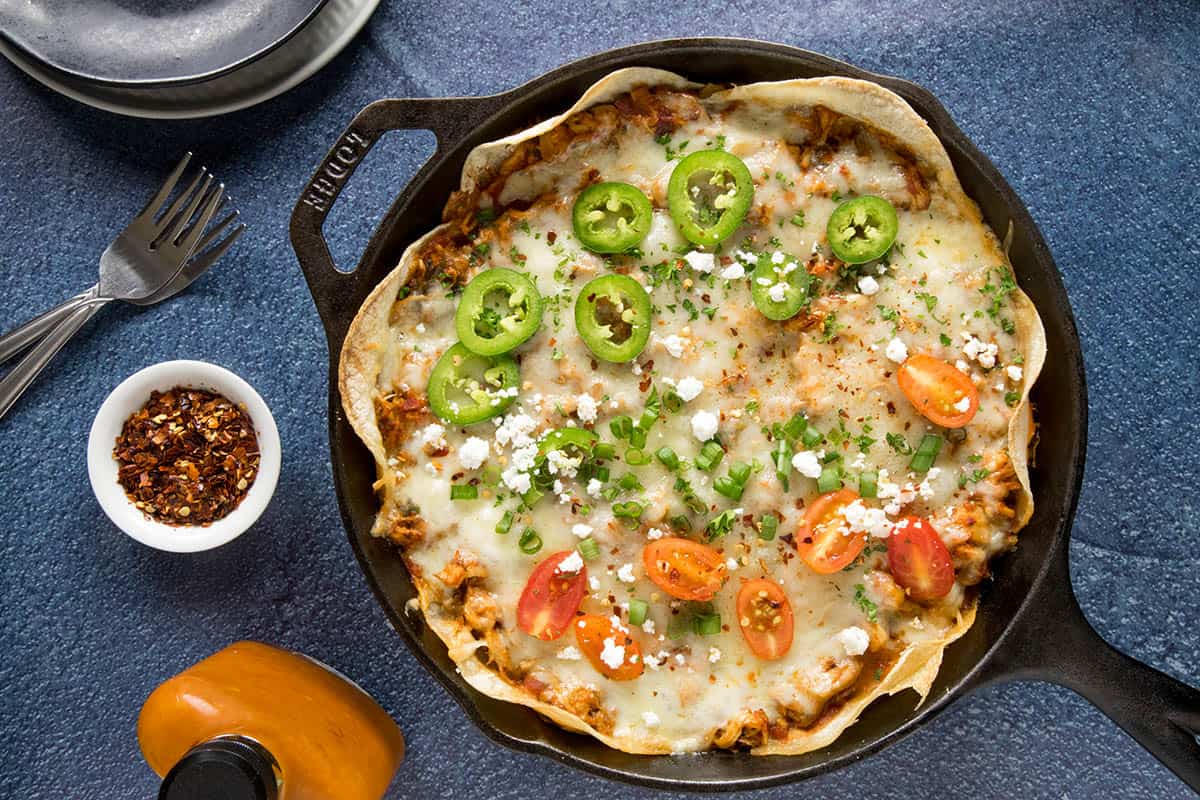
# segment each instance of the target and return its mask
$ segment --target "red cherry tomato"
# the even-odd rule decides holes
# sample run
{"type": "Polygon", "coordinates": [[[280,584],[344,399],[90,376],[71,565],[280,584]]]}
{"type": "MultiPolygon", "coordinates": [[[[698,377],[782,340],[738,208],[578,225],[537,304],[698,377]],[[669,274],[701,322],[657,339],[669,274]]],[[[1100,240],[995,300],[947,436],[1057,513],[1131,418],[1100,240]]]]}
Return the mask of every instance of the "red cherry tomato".
{"type": "Polygon", "coordinates": [[[632,680],[640,676],[645,669],[639,645],[624,628],[616,626],[609,617],[589,614],[578,618],[574,623],[575,636],[579,648],[596,670],[610,679],[618,681],[632,680]]]}
{"type": "Polygon", "coordinates": [[[913,354],[898,368],[897,377],[899,387],[918,412],[935,424],[950,428],[960,428],[968,424],[977,413],[979,404],[979,393],[969,377],[952,365],[926,354],[913,354]]]}
{"type": "Polygon", "coordinates": [[[851,489],[844,489],[824,494],[806,509],[804,518],[794,537],[799,554],[808,566],[820,574],[833,574],[853,561],[865,547],[867,536],[865,531],[851,532],[849,526],[841,512],[844,507],[859,499],[859,495],[851,489]]]}
{"type": "Polygon", "coordinates": [[[550,555],[538,565],[530,576],[519,599],[517,610],[518,626],[528,634],[547,641],[559,638],[567,629],[575,615],[587,590],[587,572],[584,564],[575,572],[564,572],[558,569],[560,563],[577,552],[564,551],[550,555]]]}
{"type": "Polygon", "coordinates": [[[763,660],[775,660],[786,654],[793,641],[793,616],[789,601],[781,587],[765,577],[744,582],[737,596],[737,614],[742,633],[753,653],[763,660]]]}
{"type": "Polygon", "coordinates": [[[888,540],[888,556],[889,568],[896,581],[906,589],[908,596],[917,601],[935,600],[945,596],[955,584],[955,574],[950,554],[938,533],[929,522],[920,517],[908,516],[898,522],[893,528],[888,540]]]}
{"type": "Polygon", "coordinates": [[[727,568],[724,559],[719,552],[705,545],[679,537],[667,537],[652,542],[646,546],[643,552],[644,567],[647,575],[653,582],[669,594],[679,599],[705,601],[711,599],[722,586],[727,577],[727,568]]]}

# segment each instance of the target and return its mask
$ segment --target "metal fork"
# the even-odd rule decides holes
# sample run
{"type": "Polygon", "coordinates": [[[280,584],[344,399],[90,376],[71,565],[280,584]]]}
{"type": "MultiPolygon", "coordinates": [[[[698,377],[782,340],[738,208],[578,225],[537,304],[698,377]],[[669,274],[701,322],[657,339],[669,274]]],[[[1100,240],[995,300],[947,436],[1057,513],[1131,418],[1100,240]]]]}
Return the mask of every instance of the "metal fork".
{"type": "Polygon", "coordinates": [[[100,261],[100,281],[93,289],[79,295],[18,330],[29,341],[27,328],[42,329],[57,324],[0,383],[0,418],[4,415],[59,350],[104,304],[116,298],[144,304],[166,298],[191,282],[225,252],[245,227],[239,226],[220,242],[214,245],[217,236],[237,218],[235,211],[205,235],[206,228],[225,201],[224,184],[212,185],[214,178],[204,169],[168,207],[167,202],[191,158],[188,153],[144,209],[102,254],[100,261]],[[195,252],[211,245],[210,249],[189,262],[195,252]]]}

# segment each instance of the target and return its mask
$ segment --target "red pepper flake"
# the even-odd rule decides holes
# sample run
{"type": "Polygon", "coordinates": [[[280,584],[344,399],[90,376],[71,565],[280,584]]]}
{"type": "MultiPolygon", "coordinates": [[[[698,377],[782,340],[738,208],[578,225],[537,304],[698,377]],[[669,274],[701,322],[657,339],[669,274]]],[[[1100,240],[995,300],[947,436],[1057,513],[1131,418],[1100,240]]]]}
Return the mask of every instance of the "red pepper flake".
{"type": "Polygon", "coordinates": [[[151,518],[172,525],[206,525],[230,514],[245,496],[258,474],[260,456],[255,429],[248,414],[223,396],[202,390],[176,387],[166,392],[152,392],[147,403],[125,421],[112,453],[119,464],[118,481],[134,505],[151,518]]]}

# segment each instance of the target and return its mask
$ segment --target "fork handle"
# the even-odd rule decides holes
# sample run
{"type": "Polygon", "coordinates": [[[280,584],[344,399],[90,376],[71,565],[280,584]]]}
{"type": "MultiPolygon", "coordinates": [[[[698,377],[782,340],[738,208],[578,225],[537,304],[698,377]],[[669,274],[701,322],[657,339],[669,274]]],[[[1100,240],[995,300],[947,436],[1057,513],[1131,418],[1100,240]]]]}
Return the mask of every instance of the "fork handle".
{"type": "Polygon", "coordinates": [[[5,362],[48,333],[60,322],[64,320],[80,305],[96,302],[99,295],[99,286],[95,285],[90,289],[75,296],[56,307],[32,319],[0,337],[0,364],[5,362]]]}
{"type": "Polygon", "coordinates": [[[89,304],[85,302],[77,307],[47,335],[6,375],[0,381],[0,419],[4,416],[16,401],[58,352],[91,317],[102,307],[103,303],[89,304]]]}

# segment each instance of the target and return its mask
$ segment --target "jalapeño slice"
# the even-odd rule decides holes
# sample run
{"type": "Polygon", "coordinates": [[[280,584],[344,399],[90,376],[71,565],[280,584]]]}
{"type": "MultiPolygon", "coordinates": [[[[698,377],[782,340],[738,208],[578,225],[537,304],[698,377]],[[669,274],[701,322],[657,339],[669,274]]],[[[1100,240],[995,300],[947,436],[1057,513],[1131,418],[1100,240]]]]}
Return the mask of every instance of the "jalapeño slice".
{"type": "Polygon", "coordinates": [[[587,187],[576,199],[572,214],[573,227],[576,238],[589,250],[603,254],[622,253],[639,244],[650,230],[652,221],[652,207],[649,199],[635,186],[618,182],[604,182],[587,187]]]}
{"type": "Polygon", "coordinates": [[[455,316],[456,331],[461,342],[469,350],[482,356],[495,356],[510,351],[531,337],[539,327],[543,309],[542,299],[533,282],[523,274],[505,268],[493,268],[480,273],[464,288],[455,316]]]}
{"type": "Polygon", "coordinates": [[[436,416],[455,425],[470,425],[490,418],[502,413],[514,402],[520,378],[517,363],[509,356],[484,356],[471,352],[461,343],[456,343],[441,357],[432,370],[427,388],[429,406],[436,416]]]}
{"type": "Polygon", "coordinates": [[[706,150],[693,153],[680,161],[672,173],[668,189],[668,201],[670,214],[684,237],[694,244],[705,246],[716,245],[734,233],[743,221],[749,209],[754,193],[753,180],[747,167],[739,158],[723,150],[706,150]]]}
{"type": "Polygon", "coordinates": [[[762,254],[758,258],[752,277],[752,298],[758,310],[769,319],[780,321],[789,319],[797,314],[811,299],[812,276],[800,260],[788,254],[780,263],[775,263],[770,254],[762,254]]]}
{"type": "Polygon", "coordinates": [[[835,256],[847,264],[859,264],[881,258],[893,244],[898,230],[898,219],[894,207],[885,199],[874,196],[862,196],[841,203],[832,213],[827,226],[827,237],[835,256]]]}
{"type": "Polygon", "coordinates": [[[581,338],[594,355],[603,360],[617,363],[631,361],[643,350],[649,337],[651,317],[651,302],[643,287],[633,278],[619,274],[610,274],[592,280],[582,288],[575,305],[575,323],[581,338]]]}
{"type": "Polygon", "coordinates": [[[591,451],[598,440],[598,436],[589,430],[571,427],[566,427],[553,430],[544,435],[538,442],[538,455],[544,455],[550,451],[563,450],[570,448],[574,448],[586,453],[591,451]]]}

